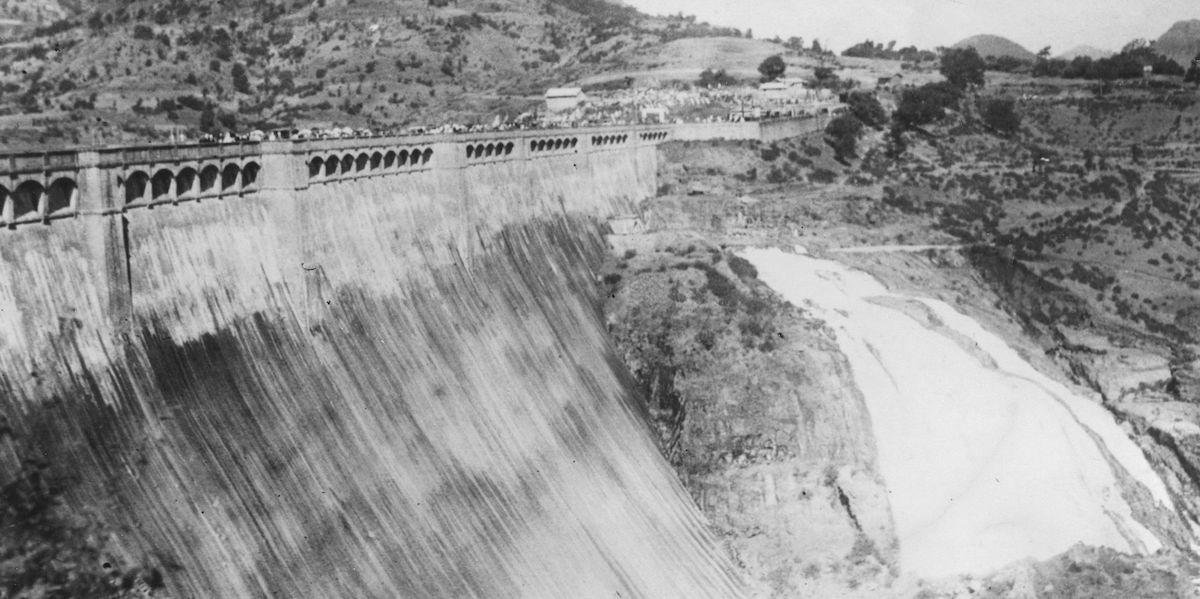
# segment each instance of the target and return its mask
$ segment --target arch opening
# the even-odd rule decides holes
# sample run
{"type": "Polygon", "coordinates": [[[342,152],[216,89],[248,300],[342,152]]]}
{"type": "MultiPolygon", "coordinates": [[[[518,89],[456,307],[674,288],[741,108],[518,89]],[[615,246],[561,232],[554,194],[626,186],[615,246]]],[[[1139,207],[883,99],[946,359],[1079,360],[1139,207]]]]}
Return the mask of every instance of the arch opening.
{"type": "Polygon", "coordinates": [[[176,175],[175,183],[176,195],[178,197],[193,196],[196,191],[197,172],[193,168],[185,167],[176,175]]]}
{"type": "Polygon", "coordinates": [[[253,188],[257,183],[261,168],[257,162],[249,162],[242,168],[241,179],[241,187],[243,190],[253,188]]]}
{"type": "Polygon", "coordinates": [[[13,191],[10,197],[13,204],[13,221],[31,218],[38,214],[42,200],[46,191],[40,182],[30,180],[22,183],[13,191]]]}
{"type": "Polygon", "coordinates": [[[395,167],[397,155],[395,151],[389,150],[384,156],[384,168],[390,169],[395,167]]]}
{"type": "Polygon", "coordinates": [[[370,157],[365,153],[360,153],[355,160],[355,171],[360,172],[366,170],[368,166],[370,161],[370,157]]]}
{"type": "Polygon", "coordinates": [[[426,148],[421,155],[421,164],[427,164],[431,159],[434,151],[430,148],[426,148]]]}
{"type": "Polygon", "coordinates": [[[308,169],[309,179],[320,177],[324,170],[324,165],[323,160],[319,157],[313,157],[308,164],[308,169]]]}
{"type": "Polygon", "coordinates": [[[331,177],[337,174],[339,166],[339,160],[337,156],[330,155],[325,161],[325,173],[327,177],[331,177]]]}
{"type": "Polygon", "coordinates": [[[354,167],[354,158],[351,154],[347,154],[342,157],[341,162],[341,170],[342,174],[346,174],[352,171],[354,167]]]}
{"type": "Polygon", "coordinates": [[[52,182],[50,186],[46,191],[46,196],[47,206],[46,213],[50,215],[63,212],[68,212],[75,208],[77,201],[78,189],[75,181],[69,178],[63,177],[52,182]]]}
{"type": "Polygon", "coordinates": [[[138,202],[143,200],[145,196],[149,181],[149,176],[145,173],[141,171],[136,171],[128,176],[124,182],[125,194],[125,200],[127,204],[138,202]]]}
{"type": "Polygon", "coordinates": [[[378,170],[382,164],[383,160],[383,155],[379,152],[374,152],[370,157],[370,162],[369,166],[371,170],[378,170]]]}
{"type": "Polygon", "coordinates": [[[172,186],[175,178],[174,173],[167,169],[161,169],[155,173],[151,180],[151,200],[156,201],[170,198],[172,190],[172,186]]]}
{"type": "Polygon", "coordinates": [[[201,193],[212,191],[215,187],[219,178],[220,172],[219,168],[215,165],[208,165],[201,170],[199,180],[201,193]]]}
{"type": "Polygon", "coordinates": [[[241,170],[236,164],[230,163],[223,168],[221,172],[221,188],[222,192],[229,191],[235,191],[241,174],[241,170]]]}

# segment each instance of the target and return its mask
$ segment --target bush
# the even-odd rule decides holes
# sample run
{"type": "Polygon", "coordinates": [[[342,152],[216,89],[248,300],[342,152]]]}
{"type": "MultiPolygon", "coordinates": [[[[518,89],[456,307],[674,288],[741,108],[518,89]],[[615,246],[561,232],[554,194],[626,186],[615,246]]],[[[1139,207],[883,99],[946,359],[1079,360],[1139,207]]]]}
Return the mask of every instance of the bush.
{"type": "Polygon", "coordinates": [[[152,40],[156,38],[153,31],[149,26],[139,24],[134,27],[133,38],[140,40],[152,40]]]}
{"type": "Polygon", "coordinates": [[[980,108],[981,117],[987,126],[998,132],[1006,134],[1015,133],[1021,127],[1021,118],[1015,109],[1015,102],[1012,98],[1004,97],[984,99],[980,108]]]}
{"type": "Polygon", "coordinates": [[[729,267],[739,278],[746,279],[752,279],[757,278],[758,273],[754,265],[747,260],[735,254],[731,254],[728,259],[729,267]]]}

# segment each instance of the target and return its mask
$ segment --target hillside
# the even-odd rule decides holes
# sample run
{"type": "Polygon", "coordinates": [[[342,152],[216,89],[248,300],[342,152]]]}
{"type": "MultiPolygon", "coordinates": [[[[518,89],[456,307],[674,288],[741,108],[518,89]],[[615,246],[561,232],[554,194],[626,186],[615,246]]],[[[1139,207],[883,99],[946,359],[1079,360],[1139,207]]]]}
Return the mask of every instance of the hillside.
{"type": "Polygon", "coordinates": [[[322,0],[313,3],[216,0],[158,2],[105,0],[82,8],[64,3],[27,1],[23,5],[63,8],[66,18],[42,25],[33,36],[0,49],[0,147],[11,149],[71,144],[165,140],[177,132],[193,137],[201,130],[245,130],[287,126],[398,128],[453,123],[490,122],[498,115],[513,116],[539,107],[544,89],[624,67],[627,57],[639,49],[685,38],[741,34],[735,30],[715,28],[685,16],[648,17],[627,6],[596,0],[322,0]]]}
{"type": "Polygon", "coordinates": [[[1200,19],[1177,22],[1155,42],[1155,47],[1158,51],[1182,65],[1188,65],[1195,56],[1200,53],[1200,19]]]}
{"type": "Polygon", "coordinates": [[[1036,57],[1033,53],[1016,43],[1004,37],[993,35],[983,34],[967,38],[953,45],[954,48],[961,48],[974,47],[981,56],[1010,57],[1025,61],[1033,61],[1036,57]]]}

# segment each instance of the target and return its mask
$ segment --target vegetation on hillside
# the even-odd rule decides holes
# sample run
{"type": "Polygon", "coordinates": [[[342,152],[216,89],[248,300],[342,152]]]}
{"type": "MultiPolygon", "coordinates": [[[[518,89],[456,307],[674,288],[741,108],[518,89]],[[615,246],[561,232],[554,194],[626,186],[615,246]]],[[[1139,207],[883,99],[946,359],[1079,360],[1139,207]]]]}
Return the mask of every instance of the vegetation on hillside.
{"type": "Polygon", "coordinates": [[[633,53],[684,37],[745,36],[741,31],[708,25],[689,16],[648,17],[630,7],[601,0],[402,1],[372,0],[149,2],[108,0],[76,7],[0,51],[0,146],[11,147],[168,139],[175,131],[189,134],[295,126],[403,127],[490,121],[497,115],[513,116],[539,108],[541,93],[547,88],[593,74],[621,69],[633,53]]]}

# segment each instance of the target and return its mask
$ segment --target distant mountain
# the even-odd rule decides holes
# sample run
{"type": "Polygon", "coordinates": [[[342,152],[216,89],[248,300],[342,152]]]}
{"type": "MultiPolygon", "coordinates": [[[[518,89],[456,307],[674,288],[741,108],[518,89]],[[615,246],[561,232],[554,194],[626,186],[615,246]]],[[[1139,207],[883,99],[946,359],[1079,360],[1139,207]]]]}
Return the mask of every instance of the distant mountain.
{"type": "Polygon", "coordinates": [[[1070,61],[1078,57],[1087,57],[1093,59],[1097,59],[1106,58],[1112,56],[1114,52],[1087,45],[1080,45],[1058,55],[1054,58],[1070,61]]]}
{"type": "Polygon", "coordinates": [[[1177,21],[1172,27],[1157,40],[1155,47],[1158,51],[1186,67],[1200,51],[1200,20],[1177,21]]]}
{"type": "Polygon", "coordinates": [[[961,48],[974,47],[982,57],[994,56],[999,57],[1006,56],[1029,61],[1033,61],[1036,57],[1034,53],[1014,42],[1004,37],[984,34],[967,38],[953,45],[954,48],[961,48]]]}

